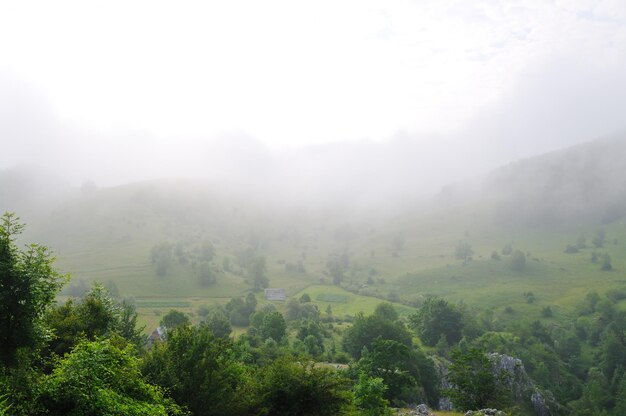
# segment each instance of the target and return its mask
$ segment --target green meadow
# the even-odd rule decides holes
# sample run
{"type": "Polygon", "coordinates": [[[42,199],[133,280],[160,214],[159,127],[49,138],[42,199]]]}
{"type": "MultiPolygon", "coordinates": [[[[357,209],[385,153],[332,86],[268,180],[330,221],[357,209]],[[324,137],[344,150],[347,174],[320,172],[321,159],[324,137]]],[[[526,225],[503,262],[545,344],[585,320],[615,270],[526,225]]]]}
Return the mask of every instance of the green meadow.
{"type": "MultiPolygon", "coordinates": [[[[606,237],[603,247],[593,248],[592,241],[600,225],[591,223],[563,228],[547,227],[521,228],[496,226],[491,220],[489,206],[467,204],[396,216],[391,219],[357,218],[265,209],[226,199],[197,198],[191,202],[185,199],[189,191],[174,189],[169,185],[147,183],[107,189],[86,197],[79,197],[47,216],[24,220],[32,225],[24,239],[49,244],[58,256],[58,267],[87,284],[93,281],[113,284],[122,296],[134,298],[147,331],[158,324],[159,316],[171,309],[180,309],[199,319],[195,314],[199,306],[224,304],[232,297],[246,295],[253,288],[246,269],[237,259],[247,250],[265,258],[266,272],[271,288],[284,288],[289,298],[307,292],[323,313],[329,305],[336,316],[353,316],[360,312],[369,313],[383,300],[393,301],[401,315],[408,315],[430,294],[483,309],[492,309],[498,318],[539,317],[543,307],[550,306],[556,318],[568,318],[576,310],[577,304],[589,291],[604,292],[626,288],[626,227],[622,220],[603,225],[606,237]],[[159,243],[169,242],[186,257],[202,241],[211,241],[215,251],[211,261],[217,283],[202,286],[189,260],[173,259],[163,275],[158,275],[151,261],[151,249],[159,243]],[[506,245],[525,254],[526,262],[522,270],[512,270],[511,255],[501,254],[506,245]],[[329,266],[331,259],[341,259],[343,269],[340,286],[334,285],[329,266]],[[602,271],[599,263],[591,263],[592,251],[611,256],[612,271],[602,271]],[[464,261],[455,258],[456,246],[463,240],[474,250],[470,260],[464,261]],[[573,254],[564,253],[566,245],[575,243],[581,235],[585,235],[586,247],[573,254]],[[532,292],[534,301],[530,304],[524,293],[532,292]],[[393,243],[400,235],[403,244],[393,243]]],[[[263,300],[262,292],[256,298],[263,300]]]]}

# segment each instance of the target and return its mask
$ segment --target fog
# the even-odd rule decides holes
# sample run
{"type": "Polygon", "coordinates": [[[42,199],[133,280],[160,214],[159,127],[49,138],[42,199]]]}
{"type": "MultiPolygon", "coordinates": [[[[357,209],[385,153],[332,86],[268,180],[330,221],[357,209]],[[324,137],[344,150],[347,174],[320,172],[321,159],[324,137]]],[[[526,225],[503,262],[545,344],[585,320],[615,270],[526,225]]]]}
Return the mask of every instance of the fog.
{"type": "Polygon", "coordinates": [[[36,174],[77,188],[87,180],[104,187],[160,178],[201,178],[211,184],[276,201],[320,205],[334,201],[353,206],[413,205],[440,192],[444,186],[477,182],[491,171],[510,162],[606,136],[620,137],[624,130],[623,109],[626,105],[626,10],[619,2],[581,2],[541,5],[492,1],[479,5],[450,2],[347,4],[338,9],[327,3],[301,10],[292,5],[272,3],[257,11],[265,25],[234,9],[207,10],[193,2],[175,11],[151,2],[142,21],[140,6],[132,6],[124,18],[117,16],[122,5],[103,6],[102,17],[82,4],[63,3],[46,21],[38,8],[0,6],[5,9],[0,53],[0,169],[36,169],[36,174]],[[173,11],[170,45],[156,24],[173,11]],[[119,23],[119,30],[107,37],[102,32],[109,22],[119,23]],[[205,29],[221,15],[225,17],[217,28],[205,29]],[[204,25],[196,14],[211,16],[204,25]],[[414,28],[406,16],[416,17],[414,28]]]}

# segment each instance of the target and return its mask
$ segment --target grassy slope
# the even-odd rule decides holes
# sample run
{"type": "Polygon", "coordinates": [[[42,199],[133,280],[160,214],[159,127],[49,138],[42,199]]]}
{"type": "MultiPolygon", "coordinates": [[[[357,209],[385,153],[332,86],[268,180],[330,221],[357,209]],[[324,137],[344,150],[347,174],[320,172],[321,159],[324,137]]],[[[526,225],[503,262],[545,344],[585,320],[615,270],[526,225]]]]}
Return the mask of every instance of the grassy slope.
{"type": "Polygon", "coordinates": [[[234,272],[220,271],[217,285],[200,287],[190,266],[174,265],[165,277],[157,277],[149,260],[151,246],[162,241],[178,242],[210,239],[216,247],[215,265],[219,269],[223,257],[234,259],[236,253],[252,245],[258,246],[257,254],[266,256],[271,287],[286,287],[289,296],[307,291],[323,312],[330,303],[336,315],[370,312],[380,301],[376,298],[349,294],[347,303],[317,301],[317,295],[324,293],[344,293],[341,289],[319,284],[330,281],[325,265],[330,256],[347,252],[351,264],[344,281],[356,290],[366,284],[370,271],[375,268],[374,280],[363,293],[383,297],[391,292],[405,299],[420,298],[430,293],[483,308],[492,308],[504,318],[539,317],[542,306],[551,306],[557,318],[569,316],[586,292],[623,288],[626,281],[626,225],[620,221],[606,226],[608,244],[597,252],[611,254],[614,270],[609,272],[600,271],[600,265],[590,263],[591,248],[576,254],[564,254],[563,248],[584,232],[589,246],[597,227],[585,224],[565,230],[539,229],[512,231],[490,225],[489,208],[472,205],[437,210],[432,214],[402,216],[386,222],[360,221],[348,218],[334,219],[332,215],[283,210],[276,212],[261,206],[252,206],[234,198],[209,192],[198,192],[186,182],[138,184],[104,190],[69,201],[49,215],[25,220],[30,223],[25,240],[48,243],[58,255],[60,268],[81,279],[115,282],[121,294],[133,296],[138,300],[142,319],[151,329],[159,319],[158,314],[168,311],[168,302],[187,302],[180,309],[192,312],[201,304],[225,303],[231,296],[246,295],[250,286],[236,266],[234,272]],[[509,258],[504,255],[500,261],[490,259],[492,251],[500,251],[506,243],[529,253],[526,270],[519,272],[511,271],[509,258]],[[475,251],[474,260],[465,265],[454,258],[455,245],[461,240],[469,241],[475,251]],[[391,251],[391,241],[400,233],[405,237],[404,247],[394,256],[391,251]],[[287,272],[284,263],[304,263],[306,273],[287,272]],[[537,301],[532,305],[527,304],[522,294],[533,291],[537,301]],[[511,306],[516,312],[512,315],[503,313],[504,306],[511,306]],[[161,307],[145,302],[164,301],[161,307]]]}

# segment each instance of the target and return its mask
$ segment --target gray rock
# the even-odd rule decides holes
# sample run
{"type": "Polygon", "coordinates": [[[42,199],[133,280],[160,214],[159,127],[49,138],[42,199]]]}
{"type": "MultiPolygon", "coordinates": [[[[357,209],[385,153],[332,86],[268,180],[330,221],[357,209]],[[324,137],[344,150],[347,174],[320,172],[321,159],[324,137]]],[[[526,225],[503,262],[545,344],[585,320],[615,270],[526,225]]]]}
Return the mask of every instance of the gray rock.
{"type": "Polygon", "coordinates": [[[412,411],[410,415],[413,416],[428,416],[430,415],[430,411],[427,405],[423,404],[420,404],[412,411]]]}
{"type": "Polygon", "coordinates": [[[506,416],[506,414],[502,411],[496,409],[492,409],[486,408],[488,409],[483,409],[475,411],[470,411],[466,412],[464,416],[506,416]]]}

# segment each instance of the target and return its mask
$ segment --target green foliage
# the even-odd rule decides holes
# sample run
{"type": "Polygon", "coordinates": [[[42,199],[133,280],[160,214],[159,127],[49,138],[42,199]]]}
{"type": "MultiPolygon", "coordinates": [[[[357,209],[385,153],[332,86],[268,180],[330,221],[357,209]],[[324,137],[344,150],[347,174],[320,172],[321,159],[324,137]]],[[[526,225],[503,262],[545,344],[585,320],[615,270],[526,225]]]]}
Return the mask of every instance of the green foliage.
{"type": "Polygon", "coordinates": [[[465,264],[471,259],[474,253],[472,246],[468,242],[464,241],[459,241],[455,249],[455,258],[458,260],[462,260],[465,264]]]}
{"type": "Polygon", "coordinates": [[[47,247],[31,244],[23,252],[16,247],[15,240],[22,231],[24,227],[14,213],[5,213],[0,220],[0,363],[7,365],[16,365],[16,355],[19,348],[35,348],[45,337],[46,331],[43,325],[44,316],[62,286],[66,282],[67,277],[59,274],[52,267],[54,260],[47,247]]]}
{"type": "Polygon", "coordinates": [[[218,310],[210,311],[204,322],[214,335],[219,338],[225,338],[229,337],[232,332],[232,328],[230,322],[228,318],[222,311],[218,310]]]}
{"type": "Polygon", "coordinates": [[[259,334],[262,339],[266,340],[270,338],[277,342],[279,342],[285,337],[286,333],[286,324],[281,312],[274,311],[265,314],[262,322],[259,329],[259,334]]]}
{"type": "Polygon", "coordinates": [[[608,253],[604,253],[606,254],[602,255],[602,261],[601,270],[605,271],[609,271],[612,270],[613,266],[612,268],[611,258],[609,254],[608,253]]]}
{"type": "Polygon", "coordinates": [[[264,257],[257,256],[252,259],[249,265],[248,270],[248,275],[249,279],[253,282],[253,287],[255,291],[258,291],[269,286],[269,280],[267,276],[267,272],[266,261],[264,257]]]}
{"type": "Polygon", "coordinates": [[[387,302],[383,302],[378,305],[375,310],[374,314],[382,318],[392,321],[398,321],[399,316],[393,305],[387,302]]]}
{"type": "Polygon", "coordinates": [[[553,312],[550,306],[547,306],[543,308],[541,313],[542,317],[546,318],[550,318],[553,317],[553,312]]]}
{"type": "Polygon", "coordinates": [[[394,340],[409,347],[412,344],[411,337],[409,333],[402,323],[398,322],[394,322],[378,315],[363,316],[363,313],[356,316],[351,327],[346,330],[342,343],[343,349],[355,359],[359,359],[364,348],[371,348],[372,342],[379,337],[385,340],[394,340]]]}
{"type": "Polygon", "coordinates": [[[223,415],[233,415],[242,414],[248,405],[247,401],[248,395],[243,393],[247,387],[247,370],[234,354],[232,340],[221,338],[216,338],[207,326],[195,327],[182,326],[168,335],[168,342],[156,345],[147,355],[141,368],[149,381],[166,388],[177,403],[184,406],[192,412],[194,416],[223,415]]]}
{"type": "Polygon", "coordinates": [[[4,394],[6,395],[0,395],[0,416],[5,416],[12,406],[12,405],[8,403],[8,394],[4,394]]]}
{"type": "Polygon", "coordinates": [[[304,302],[294,299],[290,299],[286,305],[285,317],[288,321],[292,321],[301,319],[320,320],[320,312],[317,305],[313,304],[309,302],[304,302]]]}
{"type": "Polygon", "coordinates": [[[225,307],[225,309],[229,315],[230,322],[236,326],[247,326],[250,322],[250,317],[254,312],[256,308],[257,302],[255,295],[253,293],[249,293],[246,297],[245,301],[240,297],[233,297],[225,307]]]}
{"type": "Polygon", "coordinates": [[[365,372],[361,372],[357,382],[353,388],[355,405],[364,416],[390,416],[392,413],[388,406],[389,402],[384,397],[387,387],[384,383],[382,378],[369,377],[365,372]]]}
{"type": "Polygon", "coordinates": [[[211,285],[217,283],[217,274],[210,262],[204,261],[196,265],[196,272],[200,285],[205,286],[211,285]]]}
{"type": "Polygon", "coordinates": [[[257,401],[252,414],[262,415],[332,416],[346,414],[350,411],[353,399],[350,390],[350,381],[334,369],[316,367],[312,364],[303,364],[293,361],[287,357],[281,357],[265,367],[261,368],[254,377],[259,381],[254,390],[257,401]]]}
{"type": "Polygon", "coordinates": [[[323,343],[325,331],[319,321],[309,320],[303,320],[300,324],[297,330],[297,338],[303,342],[307,353],[314,357],[318,356],[324,352],[325,348],[323,343]]]}
{"type": "Polygon", "coordinates": [[[186,326],[190,325],[190,320],[188,316],[184,313],[178,310],[172,309],[165,315],[163,317],[160,322],[160,325],[163,326],[169,330],[172,330],[179,327],[186,326]]]}
{"type": "Polygon", "coordinates": [[[397,405],[427,401],[432,405],[436,404],[438,398],[436,377],[434,367],[431,361],[425,357],[421,351],[413,349],[406,345],[393,340],[387,340],[377,337],[358,362],[355,369],[358,373],[363,372],[371,377],[378,377],[382,379],[387,388],[384,395],[386,399],[397,405]],[[422,380],[422,369],[425,376],[422,380]]]}
{"type": "Polygon", "coordinates": [[[134,306],[126,302],[120,302],[112,298],[103,286],[96,283],[90,291],[79,301],[69,300],[63,305],[55,307],[46,315],[46,324],[53,330],[55,337],[48,343],[51,351],[62,356],[71,350],[77,343],[83,339],[92,341],[100,337],[110,337],[115,334],[134,344],[138,347],[143,345],[144,339],[142,332],[143,328],[137,328],[137,313],[134,306]]]}
{"type": "Polygon", "coordinates": [[[166,275],[173,261],[173,245],[168,242],[162,242],[152,247],[150,255],[150,259],[155,269],[156,274],[161,277],[166,275]]]}
{"type": "Polygon", "coordinates": [[[61,361],[51,374],[44,379],[38,401],[47,414],[61,414],[71,416],[95,415],[116,415],[123,416],[136,415],[149,416],[182,414],[178,406],[165,397],[159,388],[147,383],[140,373],[137,360],[130,349],[119,350],[109,340],[80,343],[61,361]]]}
{"type": "Polygon", "coordinates": [[[520,250],[516,250],[512,253],[511,258],[511,269],[515,271],[523,271],[526,267],[526,255],[520,250]]]}
{"type": "Polygon", "coordinates": [[[423,343],[429,346],[435,346],[442,334],[446,336],[448,343],[453,344],[457,343],[462,337],[463,321],[463,317],[461,313],[457,311],[455,307],[451,305],[446,301],[438,297],[430,296],[426,300],[421,308],[414,314],[409,317],[419,336],[423,343]]]}
{"type": "Polygon", "coordinates": [[[475,410],[489,407],[500,408],[506,407],[508,394],[504,389],[505,383],[505,374],[494,374],[491,363],[483,351],[475,348],[470,348],[464,352],[457,350],[452,350],[452,363],[449,368],[448,379],[452,387],[446,391],[455,407],[464,410],[475,410]]]}

